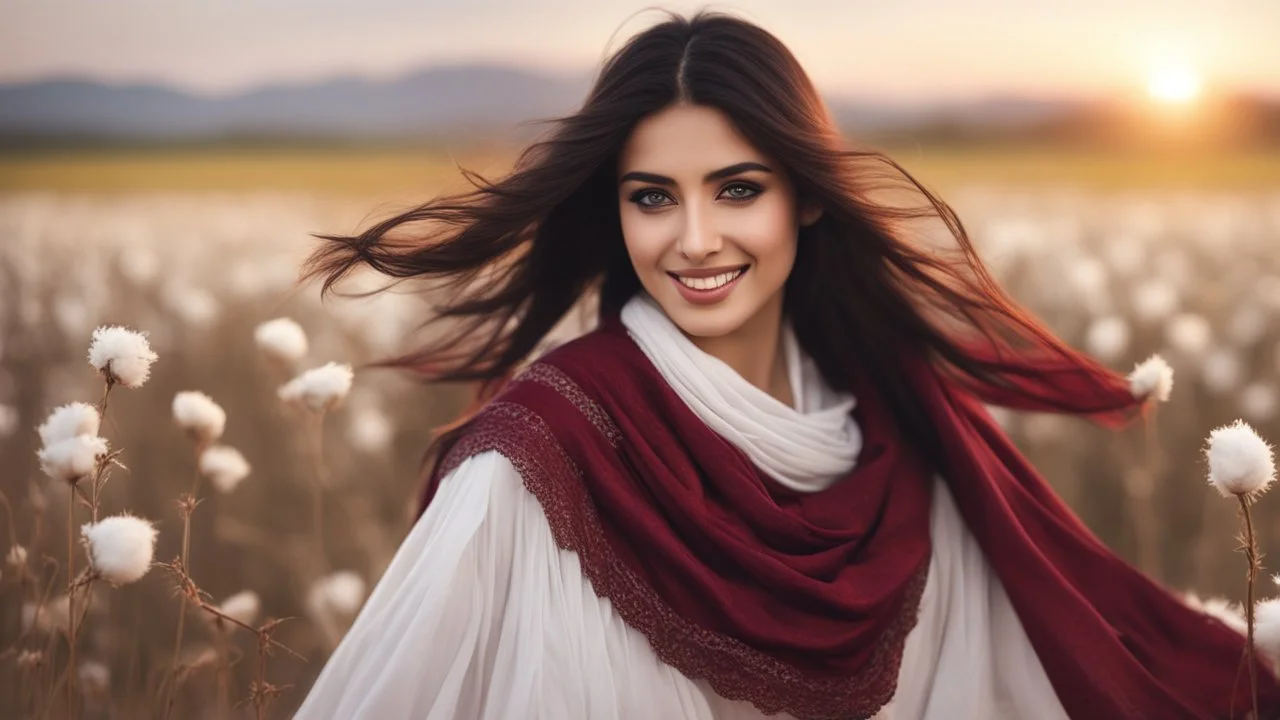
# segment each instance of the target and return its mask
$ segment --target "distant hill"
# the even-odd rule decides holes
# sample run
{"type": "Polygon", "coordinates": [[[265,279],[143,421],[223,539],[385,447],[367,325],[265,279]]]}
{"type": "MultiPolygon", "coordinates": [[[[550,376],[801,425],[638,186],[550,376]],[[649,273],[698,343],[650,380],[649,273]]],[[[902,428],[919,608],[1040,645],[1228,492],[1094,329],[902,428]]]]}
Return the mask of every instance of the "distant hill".
{"type": "MultiPolygon", "coordinates": [[[[497,65],[458,65],[427,68],[386,82],[345,76],[307,84],[271,84],[228,97],[204,97],[156,84],[111,84],[72,78],[0,85],[0,146],[9,150],[56,146],[218,143],[252,141],[266,144],[391,142],[440,138],[528,137],[543,128],[525,121],[567,114],[581,105],[592,79],[589,74],[553,75],[497,65]]],[[[1118,103],[1001,97],[913,106],[829,96],[827,102],[842,127],[876,140],[975,142],[1041,141],[1094,143],[1123,142],[1149,137],[1148,119],[1118,103]]],[[[1218,135],[1235,143],[1280,145],[1280,103],[1233,97],[1216,104],[1218,135]]]]}

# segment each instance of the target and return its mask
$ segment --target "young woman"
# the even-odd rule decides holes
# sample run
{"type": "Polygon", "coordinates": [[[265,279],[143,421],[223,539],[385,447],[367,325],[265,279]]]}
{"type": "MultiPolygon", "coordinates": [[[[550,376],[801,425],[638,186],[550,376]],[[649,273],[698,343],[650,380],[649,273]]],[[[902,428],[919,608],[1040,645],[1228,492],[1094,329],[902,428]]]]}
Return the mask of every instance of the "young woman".
{"type": "MultiPolygon", "coordinates": [[[[766,31],[729,16],[674,17],[636,36],[607,62],[583,107],[522,154],[509,176],[464,195],[438,199],[352,237],[328,237],[310,267],[329,286],[361,263],[396,278],[430,279],[449,291],[438,320],[454,323],[451,339],[396,361],[438,379],[483,381],[477,408],[438,439],[421,516],[298,713],[299,718],[1037,718],[1224,718],[1251,705],[1240,635],[1186,605],[1109,552],[1062,503],[985,412],[983,404],[1078,414],[1119,426],[1146,407],[1123,377],[1072,351],[1014,304],[989,277],[952,210],[880,153],[847,148],[813,86],[791,53],[766,31]],[[550,333],[582,302],[598,302],[598,327],[543,354],[550,333]],[[908,221],[940,218],[960,249],[954,254],[918,241],[908,221]],[[901,206],[892,179],[928,201],[921,209],[901,206]]],[[[1280,686],[1264,666],[1257,681],[1268,714],[1280,706],[1280,686]]]]}

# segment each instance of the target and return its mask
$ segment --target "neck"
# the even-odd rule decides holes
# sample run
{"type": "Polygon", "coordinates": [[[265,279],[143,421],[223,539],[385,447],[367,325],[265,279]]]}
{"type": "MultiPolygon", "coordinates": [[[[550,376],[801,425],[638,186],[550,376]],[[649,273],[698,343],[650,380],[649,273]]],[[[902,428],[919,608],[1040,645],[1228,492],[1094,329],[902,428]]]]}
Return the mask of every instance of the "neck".
{"type": "Polygon", "coordinates": [[[696,347],[722,361],[749,382],[790,407],[795,407],[790,385],[781,331],[782,321],[782,299],[780,293],[740,327],[725,335],[714,337],[689,337],[696,347]]]}

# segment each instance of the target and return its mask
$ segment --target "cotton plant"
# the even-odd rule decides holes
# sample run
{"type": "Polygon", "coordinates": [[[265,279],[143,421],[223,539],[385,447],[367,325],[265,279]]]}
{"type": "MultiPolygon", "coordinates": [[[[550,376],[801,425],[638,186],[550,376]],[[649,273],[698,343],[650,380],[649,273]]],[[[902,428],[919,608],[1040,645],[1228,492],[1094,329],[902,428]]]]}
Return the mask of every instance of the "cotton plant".
{"type": "Polygon", "coordinates": [[[308,337],[302,327],[295,321],[285,316],[261,323],[255,328],[254,335],[255,343],[263,355],[286,370],[290,374],[295,374],[309,351],[308,337]]]}
{"type": "MultiPolygon", "coordinates": [[[[1255,601],[1255,583],[1261,568],[1260,558],[1252,520],[1251,507],[1270,487],[1276,479],[1276,467],[1272,447],[1250,426],[1241,419],[1211,431],[1204,453],[1208,464],[1208,483],[1225,498],[1235,498],[1239,505],[1244,528],[1240,542],[1248,562],[1247,587],[1245,608],[1246,630],[1246,650],[1254,707],[1254,716],[1257,717],[1257,691],[1255,649],[1256,606],[1255,601]]],[[[1273,624],[1280,612],[1274,607],[1268,606],[1266,617],[1268,621],[1265,637],[1268,642],[1280,636],[1280,629],[1273,624]]]]}
{"type": "Polygon", "coordinates": [[[329,567],[324,547],[323,516],[324,492],[329,483],[323,448],[324,420],[328,412],[343,402],[351,390],[354,375],[351,365],[329,361],[324,365],[304,371],[277,389],[277,397],[287,404],[300,409],[312,419],[312,451],[316,468],[312,483],[313,527],[318,565],[323,570],[329,567]]]}
{"type": "Polygon", "coordinates": [[[365,581],[355,572],[348,570],[341,570],[317,579],[309,589],[305,603],[308,614],[322,631],[331,648],[336,646],[346,628],[358,612],[365,599],[367,587],[365,581]]]}
{"type": "MultiPolygon", "coordinates": [[[[124,468],[118,459],[121,451],[113,448],[99,433],[112,389],[116,386],[139,390],[149,378],[152,364],[158,359],[144,334],[119,326],[102,326],[93,331],[86,358],[105,383],[99,403],[72,402],[54,409],[37,429],[41,445],[37,454],[42,471],[53,480],[67,485],[67,548],[65,613],[53,612],[49,617],[65,617],[65,622],[55,622],[68,638],[67,668],[76,668],[77,635],[87,612],[89,593],[94,582],[101,580],[115,586],[132,583],[144,576],[151,565],[157,531],[149,521],[124,514],[99,520],[99,497],[113,467],[124,468]],[[76,572],[74,529],[77,500],[89,507],[91,521],[81,526],[81,541],[89,561],[83,573],[76,572]],[[77,591],[84,594],[84,608],[77,608],[77,591]]],[[[66,707],[74,713],[78,672],[66,672],[66,707]]],[[[43,607],[37,603],[32,622],[37,625],[43,607]]]]}

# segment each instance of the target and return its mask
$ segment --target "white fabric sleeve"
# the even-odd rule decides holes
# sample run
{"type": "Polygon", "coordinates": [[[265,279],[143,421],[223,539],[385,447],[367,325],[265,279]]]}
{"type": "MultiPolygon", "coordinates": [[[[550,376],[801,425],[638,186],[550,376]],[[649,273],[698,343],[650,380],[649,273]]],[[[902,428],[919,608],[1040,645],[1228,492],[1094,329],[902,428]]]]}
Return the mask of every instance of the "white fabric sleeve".
{"type": "Polygon", "coordinates": [[[511,504],[489,503],[494,478],[505,473],[520,477],[506,459],[492,451],[469,458],[442,480],[438,493],[407,536],[353,624],[325,666],[295,718],[375,718],[379,719],[481,717],[475,710],[486,690],[487,669],[493,661],[490,639],[494,623],[505,611],[515,527],[511,504]]]}

